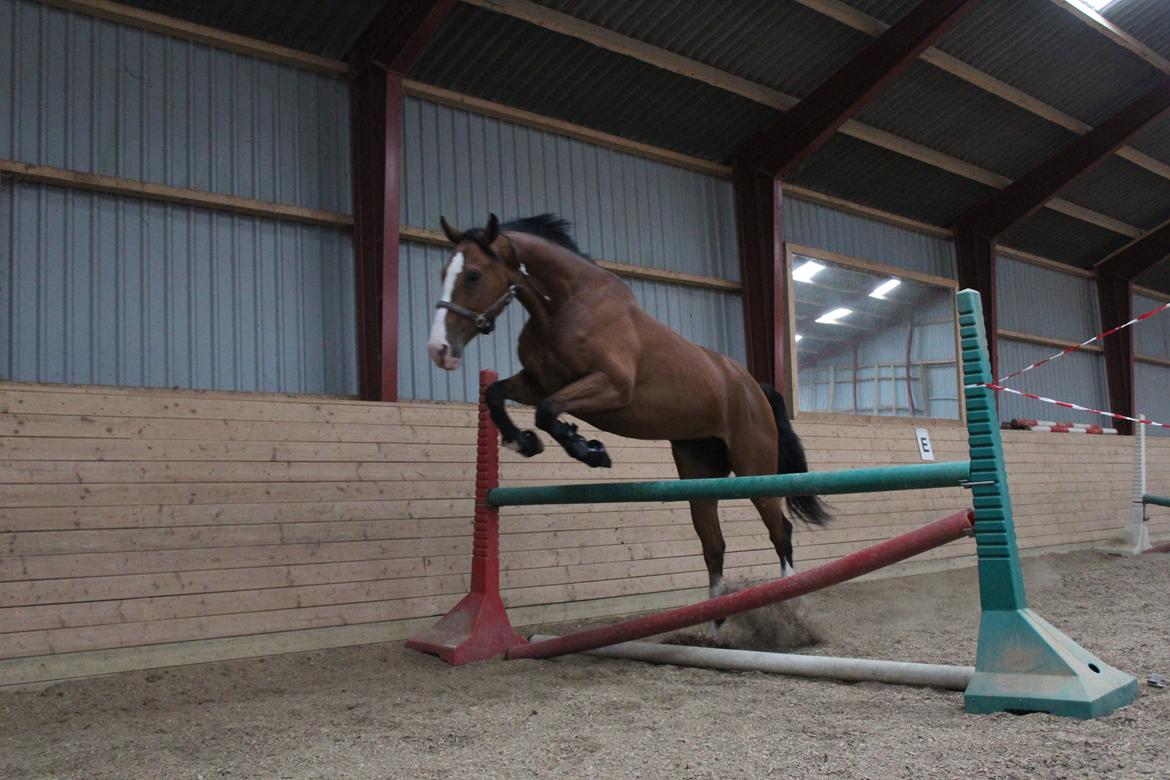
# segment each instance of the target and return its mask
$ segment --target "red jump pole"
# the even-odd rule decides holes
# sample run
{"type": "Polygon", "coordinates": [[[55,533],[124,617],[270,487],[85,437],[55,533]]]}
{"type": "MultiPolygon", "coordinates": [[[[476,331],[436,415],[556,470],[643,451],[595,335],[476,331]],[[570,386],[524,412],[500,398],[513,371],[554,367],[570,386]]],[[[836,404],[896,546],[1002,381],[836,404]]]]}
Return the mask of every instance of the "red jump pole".
{"type": "Polygon", "coordinates": [[[813,569],[695,604],[571,635],[514,647],[507,652],[507,659],[546,658],[585,651],[660,634],[711,621],[810,593],[874,571],[960,538],[973,527],[974,515],[971,510],[964,510],[920,528],[813,569]]]}
{"type": "Polygon", "coordinates": [[[499,594],[499,510],[487,502],[488,492],[499,485],[499,449],[497,429],[489,415],[484,397],[487,387],[499,379],[495,371],[480,371],[480,398],[478,422],[473,561],[470,592],[444,617],[432,628],[407,641],[406,646],[417,651],[434,654],[453,665],[497,657],[510,648],[525,644],[526,640],[513,631],[499,594]]]}

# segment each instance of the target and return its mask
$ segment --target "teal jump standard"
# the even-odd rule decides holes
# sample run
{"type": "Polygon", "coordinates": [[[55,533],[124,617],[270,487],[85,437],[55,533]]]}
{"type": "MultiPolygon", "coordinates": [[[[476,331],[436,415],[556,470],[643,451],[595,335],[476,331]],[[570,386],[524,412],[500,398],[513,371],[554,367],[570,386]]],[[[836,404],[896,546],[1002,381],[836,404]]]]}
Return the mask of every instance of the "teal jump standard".
{"type": "Polygon", "coordinates": [[[1170,497],[1152,495],[1143,495],[1142,499],[1143,503],[1170,508],[1170,497]]]}
{"type": "Polygon", "coordinates": [[[964,461],[930,464],[890,466],[849,470],[760,476],[638,482],[495,488],[488,493],[488,503],[497,507],[506,506],[633,502],[682,501],[697,499],[736,499],[877,492],[959,486],[970,478],[970,464],[964,461]]]}

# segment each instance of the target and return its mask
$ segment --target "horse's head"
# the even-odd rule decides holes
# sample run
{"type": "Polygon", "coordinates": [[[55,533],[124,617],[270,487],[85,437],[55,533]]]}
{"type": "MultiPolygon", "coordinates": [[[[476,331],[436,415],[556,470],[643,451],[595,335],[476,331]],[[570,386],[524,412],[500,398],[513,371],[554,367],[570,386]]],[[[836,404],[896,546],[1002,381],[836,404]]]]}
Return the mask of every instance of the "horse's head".
{"type": "Polygon", "coordinates": [[[458,368],[464,348],[479,333],[489,334],[494,328],[495,319],[513,298],[516,290],[511,273],[492,244],[500,237],[498,218],[492,213],[485,228],[462,232],[452,227],[441,217],[443,232],[454,245],[454,252],[442,273],[442,294],[437,304],[427,350],[432,360],[440,368],[451,370],[458,368]]]}

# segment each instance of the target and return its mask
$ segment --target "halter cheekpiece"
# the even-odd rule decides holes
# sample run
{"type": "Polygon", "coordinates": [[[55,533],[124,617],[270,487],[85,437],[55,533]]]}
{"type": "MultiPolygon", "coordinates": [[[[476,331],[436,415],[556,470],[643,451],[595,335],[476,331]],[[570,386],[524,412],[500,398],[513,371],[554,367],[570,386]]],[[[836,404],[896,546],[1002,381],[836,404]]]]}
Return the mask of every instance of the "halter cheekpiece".
{"type": "Polygon", "coordinates": [[[437,301],[436,308],[446,309],[456,314],[472,320],[479,333],[483,335],[489,335],[495,328],[495,319],[511,302],[515,297],[518,287],[512,283],[505,292],[485,310],[479,313],[455,303],[448,301],[437,301]]]}

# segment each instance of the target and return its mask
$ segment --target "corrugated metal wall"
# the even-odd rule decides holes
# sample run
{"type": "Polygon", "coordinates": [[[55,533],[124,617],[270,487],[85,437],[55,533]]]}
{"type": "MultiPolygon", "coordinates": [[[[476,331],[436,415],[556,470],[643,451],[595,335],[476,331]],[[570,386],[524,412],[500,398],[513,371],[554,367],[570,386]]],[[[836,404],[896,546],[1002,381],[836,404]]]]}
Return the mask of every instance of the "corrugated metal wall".
{"type": "Polygon", "coordinates": [[[342,80],[52,8],[30,0],[4,0],[0,5],[0,137],[0,157],[120,177],[336,211],[349,212],[348,94],[342,80]]]}
{"type": "MultiPolygon", "coordinates": [[[[1100,319],[1094,281],[1000,256],[998,260],[998,295],[999,327],[1003,329],[1068,341],[1079,342],[1100,332],[1100,319]]],[[[1022,367],[1003,365],[1000,370],[1007,371],[1022,367]]]]}
{"type": "MultiPolygon", "coordinates": [[[[1137,411],[1156,421],[1170,423],[1170,367],[1138,362],[1135,367],[1135,391],[1137,411]]],[[[1136,354],[1170,360],[1170,310],[1134,326],[1134,346],[1136,354]]],[[[1163,301],[1135,293],[1133,300],[1133,311],[1136,316],[1162,306],[1163,301]]],[[[1170,436],[1170,430],[1151,426],[1146,429],[1149,435],[1170,436]]]]}
{"type": "Polygon", "coordinates": [[[490,210],[505,219],[552,211],[572,221],[574,236],[583,251],[594,257],[655,268],[738,280],[738,261],[731,182],[722,179],[423,100],[408,98],[405,104],[402,221],[407,225],[438,230],[440,215],[461,228],[484,225],[490,210]]]}
{"type": "MultiPolygon", "coordinates": [[[[356,392],[352,240],[348,232],[5,180],[0,198],[0,297],[6,308],[0,340],[0,379],[345,394],[356,392]]],[[[343,212],[350,205],[347,88],[340,80],[20,0],[2,0],[0,16],[0,158],[343,212]]]]}
{"type": "MultiPolygon", "coordinates": [[[[1103,358],[1100,354],[1077,352],[1068,354],[1036,370],[1022,375],[1009,382],[1010,387],[1029,392],[1100,409],[1108,409],[1108,395],[1103,358]]],[[[1001,392],[997,397],[1001,421],[1016,418],[1026,418],[1108,425],[1107,418],[1075,411],[1001,392]]],[[[1001,338],[999,345],[1000,363],[1004,370],[1014,370],[1051,355],[1056,351],[1053,347],[1038,346],[1001,338]]]]}
{"type": "MultiPolygon", "coordinates": [[[[1170,311],[1165,311],[1134,326],[1134,345],[1135,353],[1158,358],[1170,359],[1170,311]]],[[[1135,293],[1133,297],[1133,312],[1135,316],[1151,311],[1163,305],[1164,301],[1135,293]]]]}
{"type": "Polygon", "coordinates": [[[352,246],[348,232],[6,180],[0,201],[0,378],[23,381],[346,394],[356,393],[352,246]]]}
{"type": "MultiPolygon", "coordinates": [[[[550,211],[569,219],[579,245],[588,255],[630,264],[727,279],[739,279],[732,188],[729,181],[411,97],[406,101],[402,210],[403,224],[436,230],[441,215],[460,228],[484,225],[489,211],[504,219],[550,211]]],[[[492,337],[476,339],[456,377],[434,369],[426,360],[425,349],[433,305],[439,294],[439,273],[449,253],[441,249],[403,243],[400,274],[403,305],[400,314],[401,351],[399,389],[401,398],[468,401],[476,397],[477,368],[490,367],[505,375],[519,369],[515,356],[516,337],[523,322],[521,307],[514,305],[492,337]]],[[[745,354],[740,295],[655,281],[627,281],[643,308],[687,338],[743,361],[745,354]]]]}
{"type": "MultiPolygon", "coordinates": [[[[1170,424],[1170,367],[1138,362],[1135,366],[1135,393],[1136,411],[1147,418],[1159,422],[1170,424]]],[[[1170,430],[1154,426],[1147,426],[1147,434],[1153,436],[1170,436],[1170,430]]]]}
{"type": "Polygon", "coordinates": [[[786,241],[949,279],[956,279],[956,257],[952,241],[880,222],[818,204],[786,197],[783,206],[784,235],[786,241]]]}
{"type": "MultiPolygon", "coordinates": [[[[1001,329],[1078,343],[1100,332],[1100,318],[1094,281],[1001,256],[998,260],[998,288],[999,325],[1001,329]]],[[[1103,353],[1079,352],[1067,355],[1009,382],[1013,388],[1106,410],[1109,404],[1103,353]]],[[[1080,422],[1108,425],[1106,418],[1068,410],[1001,392],[998,397],[1000,418],[1005,421],[1015,417],[1080,422]]],[[[1002,376],[1055,353],[1058,348],[1028,344],[1000,338],[998,374],[1002,376]]]]}

